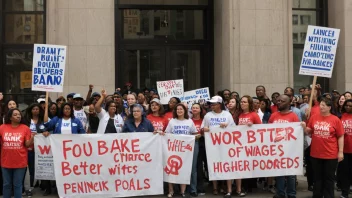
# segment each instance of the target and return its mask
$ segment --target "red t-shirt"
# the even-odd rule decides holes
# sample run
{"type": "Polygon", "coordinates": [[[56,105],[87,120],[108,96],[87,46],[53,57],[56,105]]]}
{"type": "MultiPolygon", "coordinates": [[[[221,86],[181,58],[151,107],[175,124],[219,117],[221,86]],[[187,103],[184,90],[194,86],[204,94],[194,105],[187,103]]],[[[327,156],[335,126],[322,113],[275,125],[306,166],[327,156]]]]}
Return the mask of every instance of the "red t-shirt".
{"type": "Polygon", "coordinates": [[[312,129],[311,156],[315,158],[326,159],[337,159],[338,149],[338,142],[337,138],[344,135],[344,129],[342,123],[339,118],[333,115],[326,116],[322,116],[319,114],[315,114],[310,118],[308,123],[308,127],[312,129]]]}
{"type": "Polygon", "coordinates": [[[172,111],[170,112],[165,113],[164,117],[168,119],[166,120],[170,121],[172,118],[173,120],[173,112],[172,111]]]}
{"type": "Polygon", "coordinates": [[[168,119],[163,116],[155,116],[151,114],[149,114],[148,116],[147,114],[147,119],[150,120],[153,126],[155,131],[165,131],[166,128],[168,124],[168,119]]]}
{"type": "Polygon", "coordinates": [[[345,135],[344,136],[344,153],[352,153],[352,114],[344,113],[341,118],[342,123],[344,128],[345,135]]]}
{"type": "Polygon", "coordinates": [[[273,113],[278,112],[278,106],[276,105],[272,105],[271,108],[271,112],[273,113]]]}
{"type": "Polygon", "coordinates": [[[313,101],[313,106],[311,110],[310,117],[314,116],[312,115],[320,114],[320,103],[317,101],[313,101]]]}
{"type": "Polygon", "coordinates": [[[299,122],[299,118],[298,117],[295,113],[291,111],[292,112],[286,113],[284,113],[276,112],[271,115],[269,120],[268,123],[286,123],[295,122],[299,122]]]}
{"type": "Polygon", "coordinates": [[[25,145],[25,141],[30,140],[31,136],[30,128],[23,124],[20,124],[18,127],[14,128],[9,124],[5,124],[0,126],[1,146],[1,166],[5,168],[23,168],[27,167],[28,163],[28,151],[25,145]]]}
{"type": "Polygon", "coordinates": [[[201,130],[200,132],[201,128],[201,127],[203,119],[196,120],[192,118],[192,122],[193,121],[195,126],[198,133],[199,134],[201,134],[201,130]]]}
{"type": "Polygon", "coordinates": [[[250,112],[248,113],[241,113],[239,116],[239,120],[238,125],[246,125],[251,122],[251,123],[256,124],[262,124],[261,120],[259,116],[256,112],[250,112]]]}

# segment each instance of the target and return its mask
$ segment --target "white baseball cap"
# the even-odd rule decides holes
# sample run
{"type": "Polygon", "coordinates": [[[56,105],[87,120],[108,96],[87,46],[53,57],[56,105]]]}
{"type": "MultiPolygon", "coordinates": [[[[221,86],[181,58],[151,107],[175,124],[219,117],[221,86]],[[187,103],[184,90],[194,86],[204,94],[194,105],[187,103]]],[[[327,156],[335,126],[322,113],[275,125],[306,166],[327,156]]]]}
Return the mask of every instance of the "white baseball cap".
{"type": "Polygon", "coordinates": [[[45,99],[43,98],[39,98],[37,101],[38,103],[45,102],[45,99]]]}
{"type": "Polygon", "coordinates": [[[206,102],[211,103],[222,103],[223,101],[222,97],[218,96],[214,96],[209,100],[206,102]]]}
{"type": "Polygon", "coordinates": [[[73,99],[78,99],[76,98],[83,99],[83,97],[78,93],[79,94],[75,94],[73,97],[73,99]]]}

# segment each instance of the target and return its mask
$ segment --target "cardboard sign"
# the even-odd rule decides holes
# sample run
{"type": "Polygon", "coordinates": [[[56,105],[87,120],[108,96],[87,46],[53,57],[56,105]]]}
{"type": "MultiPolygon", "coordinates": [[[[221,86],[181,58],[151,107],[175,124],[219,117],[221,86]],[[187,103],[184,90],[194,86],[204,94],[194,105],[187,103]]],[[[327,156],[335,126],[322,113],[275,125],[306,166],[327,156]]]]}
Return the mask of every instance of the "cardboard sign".
{"type": "Polygon", "coordinates": [[[57,187],[60,197],[118,197],[141,196],[163,194],[163,183],[161,179],[163,177],[162,168],[162,151],[161,136],[150,133],[120,133],[118,134],[106,134],[102,135],[98,134],[72,135],[50,135],[50,139],[54,158],[55,174],[57,187]]]}
{"type": "Polygon", "coordinates": [[[157,90],[160,97],[160,100],[162,104],[168,104],[170,98],[175,97],[181,98],[184,94],[184,88],[183,79],[178,80],[160,81],[157,82],[157,90]]]}
{"type": "Polygon", "coordinates": [[[49,138],[47,138],[39,134],[34,136],[34,140],[35,158],[35,179],[40,180],[55,180],[54,165],[53,157],[49,138]]]}
{"type": "Polygon", "coordinates": [[[303,75],[307,75],[325,77],[331,78],[332,73],[335,59],[340,30],[338,29],[314,26],[308,26],[307,34],[300,69],[299,74],[303,75]]]}
{"type": "Polygon", "coordinates": [[[245,125],[233,127],[229,127],[225,129],[220,128],[215,128],[209,133],[204,134],[205,138],[206,150],[208,164],[209,176],[210,180],[225,180],[247,178],[270,177],[290,175],[303,175],[303,130],[299,123],[286,123],[284,124],[262,124],[249,127],[245,125]]]}
{"type": "Polygon", "coordinates": [[[38,91],[59,92],[63,92],[64,76],[65,71],[66,51],[66,46],[53,45],[39,44],[35,44],[34,47],[33,65],[32,80],[32,91],[38,91]]]}
{"type": "Polygon", "coordinates": [[[194,147],[195,141],[195,136],[191,135],[184,135],[164,134],[162,143],[163,151],[163,174],[164,182],[174,183],[179,184],[190,184],[190,180],[192,168],[194,147]]]}

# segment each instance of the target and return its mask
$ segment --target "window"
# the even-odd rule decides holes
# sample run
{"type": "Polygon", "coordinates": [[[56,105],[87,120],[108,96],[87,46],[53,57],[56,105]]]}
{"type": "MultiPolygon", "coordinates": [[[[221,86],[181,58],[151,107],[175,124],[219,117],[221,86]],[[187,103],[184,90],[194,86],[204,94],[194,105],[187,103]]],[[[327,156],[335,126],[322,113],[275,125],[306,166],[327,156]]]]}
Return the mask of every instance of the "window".
{"type": "MultiPolygon", "coordinates": [[[[296,91],[301,87],[305,87],[309,86],[312,82],[313,77],[298,74],[305,42],[308,25],[327,26],[327,0],[293,0],[292,3],[293,3],[292,20],[292,25],[293,33],[292,31],[293,49],[293,55],[294,87],[296,91]]],[[[329,86],[327,78],[318,78],[317,83],[321,84],[324,91],[328,90],[329,86]]]]}
{"type": "Polygon", "coordinates": [[[0,75],[4,77],[0,81],[0,92],[3,92],[5,99],[13,98],[20,104],[29,104],[35,102],[40,92],[32,92],[31,90],[33,49],[33,43],[45,43],[45,14],[46,0],[3,0],[0,4],[0,18],[1,29],[0,36],[0,58],[1,64],[0,71],[0,75]]]}

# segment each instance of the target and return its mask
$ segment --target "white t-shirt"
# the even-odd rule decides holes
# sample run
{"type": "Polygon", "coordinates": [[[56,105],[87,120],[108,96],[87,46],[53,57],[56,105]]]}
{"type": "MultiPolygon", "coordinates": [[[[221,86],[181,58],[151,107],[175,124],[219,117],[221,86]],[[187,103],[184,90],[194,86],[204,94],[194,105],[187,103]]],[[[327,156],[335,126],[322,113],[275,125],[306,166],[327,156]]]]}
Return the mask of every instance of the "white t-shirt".
{"type": "Polygon", "coordinates": [[[71,118],[67,120],[63,119],[62,119],[61,134],[72,134],[71,122],[71,118]]]}
{"type": "Polygon", "coordinates": [[[236,125],[231,114],[228,112],[224,110],[220,113],[216,113],[212,111],[207,113],[204,117],[201,127],[201,128],[208,127],[206,128],[219,127],[220,125],[220,123],[227,123],[227,127],[228,126],[236,125]]]}
{"type": "Polygon", "coordinates": [[[193,121],[190,119],[179,120],[174,118],[170,120],[167,127],[165,131],[167,133],[187,135],[191,135],[197,133],[197,131],[193,121]]]}
{"type": "Polygon", "coordinates": [[[30,127],[29,127],[32,133],[37,133],[37,130],[36,125],[32,119],[31,120],[30,127]]]}
{"type": "MultiPolygon", "coordinates": [[[[106,129],[106,127],[110,118],[110,117],[109,113],[105,111],[106,110],[102,108],[100,113],[97,114],[98,117],[100,121],[99,122],[98,131],[97,129],[97,134],[104,134],[106,129]]],[[[123,118],[119,115],[121,114],[118,114],[114,116],[114,124],[116,131],[116,133],[118,133],[122,132],[122,128],[124,124],[123,118]]]]}
{"type": "Polygon", "coordinates": [[[82,124],[84,129],[86,130],[87,128],[88,123],[86,113],[85,114],[84,109],[80,109],[82,110],[74,110],[74,116],[81,121],[82,124]]]}

